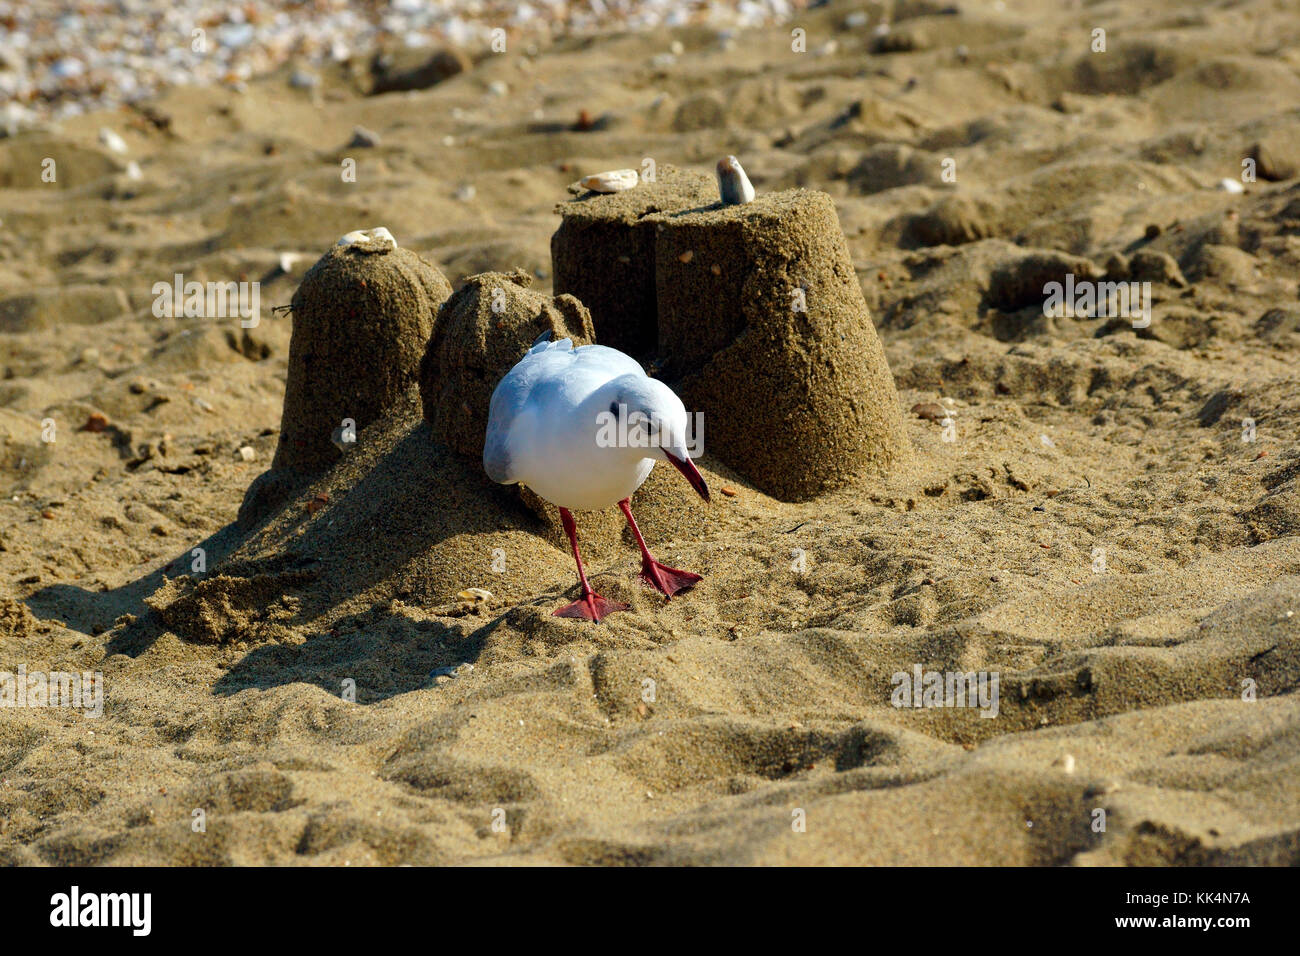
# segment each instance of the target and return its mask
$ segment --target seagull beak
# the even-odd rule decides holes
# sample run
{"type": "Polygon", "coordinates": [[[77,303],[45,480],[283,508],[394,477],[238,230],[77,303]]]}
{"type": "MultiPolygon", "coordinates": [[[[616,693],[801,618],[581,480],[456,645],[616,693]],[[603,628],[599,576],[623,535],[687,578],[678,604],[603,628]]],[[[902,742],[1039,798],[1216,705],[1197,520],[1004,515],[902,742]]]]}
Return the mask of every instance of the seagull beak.
{"type": "Polygon", "coordinates": [[[663,449],[663,454],[672,465],[679,471],[706,502],[711,500],[708,488],[702,475],[689,457],[680,457],[663,449]]]}

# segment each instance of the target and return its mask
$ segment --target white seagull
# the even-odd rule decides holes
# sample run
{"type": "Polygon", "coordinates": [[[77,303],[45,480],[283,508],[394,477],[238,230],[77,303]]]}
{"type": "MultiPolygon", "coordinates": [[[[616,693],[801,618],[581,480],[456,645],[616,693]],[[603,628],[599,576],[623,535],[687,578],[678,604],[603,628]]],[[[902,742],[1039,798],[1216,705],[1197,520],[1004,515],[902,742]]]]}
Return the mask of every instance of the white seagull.
{"type": "Polygon", "coordinates": [[[669,598],[703,579],[698,575],[666,566],[653,558],[633,517],[628,499],[644,483],[658,458],[669,461],[707,502],[710,491],[686,448],[688,415],[679,397],[663,383],[648,376],[636,360],[612,348],[596,345],[574,347],[569,339],[551,342],[547,331],[497,385],[491,399],[483,459],[488,477],[501,484],[523,484],[558,507],[577,565],[582,594],[578,600],[553,612],[556,616],[582,618],[596,622],[628,605],[604,599],[590,588],[578,547],[576,526],[570,509],[596,510],[619,504],[643,554],[641,578],[669,598]]]}

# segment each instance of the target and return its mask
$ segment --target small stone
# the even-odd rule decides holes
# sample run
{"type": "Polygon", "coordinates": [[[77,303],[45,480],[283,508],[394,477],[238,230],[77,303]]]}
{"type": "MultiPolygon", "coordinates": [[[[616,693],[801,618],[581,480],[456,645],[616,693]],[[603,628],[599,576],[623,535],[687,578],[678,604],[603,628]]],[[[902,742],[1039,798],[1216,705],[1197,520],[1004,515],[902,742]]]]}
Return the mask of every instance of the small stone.
{"type": "Polygon", "coordinates": [[[718,161],[716,169],[721,201],[725,205],[736,205],[751,202],[755,196],[755,191],[738,159],[732,154],[718,161]]]}
{"type": "Polygon", "coordinates": [[[255,460],[256,456],[256,450],[250,446],[246,445],[240,447],[237,452],[237,456],[242,460],[248,462],[255,460]]]}
{"type": "Polygon", "coordinates": [[[107,127],[102,127],[98,133],[98,139],[100,143],[111,151],[120,154],[124,154],[128,152],[128,147],[125,141],[118,133],[107,127]]]}
{"type": "Polygon", "coordinates": [[[378,134],[361,126],[358,126],[353,129],[351,138],[347,144],[347,148],[373,148],[378,146],[380,141],[378,134]]]}
{"type": "Polygon", "coordinates": [[[98,433],[104,432],[109,426],[109,422],[107,416],[99,412],[94,412],[89,415],[86,422],[83,426],[82,430],[87,432],[98,433]]]}
{"type": "Polygon", "coordinates": [[[687,250],[679,255],[678,259],[684,264],[687,264],[691,262],[694,254],[692,250],[687,250]]]}
{"type": "Polygon", "coordinates": [[[912,406],[910,411],[921,419],[935,421],[939,421],[946,417],[948,413],[941,404],[930,402],[932,403],[918,403],[912,406]]]}
{"type": "Polygon", "coordinates": [[[1075,770],[1075,758],[1070,754],[1065,754],[1054,761],[1053,766],[1061,770],[1068,775],[1073,774],[1075,770]]]}
{"type": "Polygon", "coordinates": [[[736,489],[730,486],[723,486],[720,490],[723,495],[729,497],[736,497],[739,493],[736,489]]]}

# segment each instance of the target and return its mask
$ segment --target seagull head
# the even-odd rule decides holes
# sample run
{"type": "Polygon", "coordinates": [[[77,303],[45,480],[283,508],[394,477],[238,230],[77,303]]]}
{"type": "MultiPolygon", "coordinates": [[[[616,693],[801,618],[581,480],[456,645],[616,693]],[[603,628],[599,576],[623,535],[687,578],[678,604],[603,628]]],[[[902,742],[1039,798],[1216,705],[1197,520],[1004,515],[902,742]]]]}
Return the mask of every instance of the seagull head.
{"type": "Polygon", "coordinates": [[[705,501],[710,501],[709,490],[702,475],[692,461],[687,445],[689,416],[680,398],[663,382],[643,376],[629,375],[612,380],[599,395],[601,419],[605,426],[604,435],[615,435],[615,444],[628,449],[638,457],[665,460],[680,472],[705,501]]]}

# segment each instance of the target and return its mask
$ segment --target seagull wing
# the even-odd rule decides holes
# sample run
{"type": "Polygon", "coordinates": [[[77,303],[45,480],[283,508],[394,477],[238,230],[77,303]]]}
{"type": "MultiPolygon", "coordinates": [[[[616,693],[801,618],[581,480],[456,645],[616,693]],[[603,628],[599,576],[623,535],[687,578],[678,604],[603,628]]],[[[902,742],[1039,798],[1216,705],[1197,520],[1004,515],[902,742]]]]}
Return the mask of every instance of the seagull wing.
{"type": "Polygon", "coordinates": [[[534,454],[534,437],[539,430],[541,409],[574,407],[593,390],[611,379],[630,374],[645,375],[639,362],[617,350],[597,345],[574,347],[568,338],[555,342],[539,339],[496,387],[491,400],[483,456],[484,468],[491,479],[499,483],[510,484],[526,481],[528,465],[534,454]]]}

